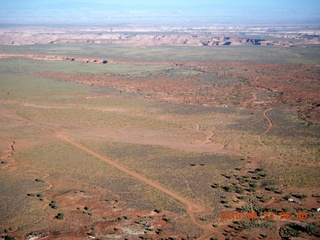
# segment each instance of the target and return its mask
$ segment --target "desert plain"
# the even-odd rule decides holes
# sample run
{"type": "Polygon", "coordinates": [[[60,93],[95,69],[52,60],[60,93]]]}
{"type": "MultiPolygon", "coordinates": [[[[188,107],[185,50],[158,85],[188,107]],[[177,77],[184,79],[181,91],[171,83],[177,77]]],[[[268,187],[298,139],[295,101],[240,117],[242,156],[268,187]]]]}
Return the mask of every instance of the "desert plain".
{"type": "Polygon", "coordinates": [[[254,26],[233,28],[229,26],[224,28],[52,28],[1,27],[0,35],[0,213],[0,236],[4,239],[250,239],[319,239],[319,228],[320,186],[319,182],[320,164],[320,62],[319,29],[307,27],[284,27],[254,26]]]}

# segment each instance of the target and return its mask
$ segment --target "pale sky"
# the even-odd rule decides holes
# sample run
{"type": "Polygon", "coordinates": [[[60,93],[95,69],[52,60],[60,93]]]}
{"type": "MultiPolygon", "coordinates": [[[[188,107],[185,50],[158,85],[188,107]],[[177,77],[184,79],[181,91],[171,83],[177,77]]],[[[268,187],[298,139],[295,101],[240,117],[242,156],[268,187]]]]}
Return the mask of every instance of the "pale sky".
{"type": "Polygon", "coordinates": [[[161,24],[165,23],[172,24],[207,24],[211,22],[216,23],[258,23],[307,23],[320,24],[320,0],[235,0],[159,0],[155,1],[149,0],[124,0],[120,1],[110,0],[8,0],[0,0],[0,24],[61,24],[99,25],[110,24],[161,24]]]}

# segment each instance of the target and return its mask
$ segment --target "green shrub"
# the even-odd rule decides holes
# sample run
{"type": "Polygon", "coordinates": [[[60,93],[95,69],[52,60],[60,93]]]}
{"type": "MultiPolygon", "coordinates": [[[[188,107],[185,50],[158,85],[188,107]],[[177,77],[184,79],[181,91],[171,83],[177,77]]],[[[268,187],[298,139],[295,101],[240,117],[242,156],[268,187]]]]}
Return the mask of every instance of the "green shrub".
{"type": "Polygon", "coordinates": [[[264,208],[262,208],[262,207],[258,205],[254,205],[253,208],[254,211],[257,212],[258,217],[259,216],[263,216],[264,214],[264,208]]]}
{"type": "Polygon", "coordinates": [[[233,186],[224,186],[223,189],[227,192],[233,192],[234,189],[233,186]]]}
{"type": "Polygon", "coordinates": [[[254,173],[260,172],[265,170],[263,167],[261,168],[256,168],[254,171],[254,173]]]}
{"type": "Polygon", "coordinates": [[[215,183],[210,186],[213,188],[219,188],[220,186],[220,184],[219,183],[215,183]]]}
{"type": "Polygon", "coordinates": [[[266,187],[265,190],[274,192],[275,191],[279,190],[273,187],[266,187]]]}
{"type": "Polygon", "coordinates": [[[305,228],[305,231],[310,234],[317,234],[318,232],[318,227],[316,225],[312,224],[308,224],[305,228]]]}
{"type": "Polygon", "coordinates": [[[275,191],[274,192],[274,193],[279,194],[283,194],[283,191],[281,190],[277,190],[275,191]]]}
{"type": "Polygon", "coordinates": [[[240,211],[243,212],[251,212],[252,210],[251,206],[247,205],[245,205],[241,207],[240,211]]]}
{"type": "Polygon", "coordinates": [[[4,240],[15,240],[17,238],[10,236],[6,236],[5,235],[4,240]]]}
{"type": "Polygon", "coordinates": [[[257,186],[257,184],[255,183],[250,183],[250,187],[256,188],[257,186]]]}
{"type": "Polygon", "coordinates": [[[157,235],[158,233],[159,235],[163,233],[163,229],[158,229],[155,231],[157,235]]]}
{"type": "Polygon", "coordinates": [[[301,231],[298,230],[289,226],[287,226],[283,228],[283,233],[286,235],[294,237],[300,237],[301,235],[301,231]]]}
{"type": "Polygon", "coordinates": [[[37,182],[44,182],[44,180],[42,179],[37,178],[37,179],[34,180],[37,182]]]}
{"type": "Polygon", "coordinates": [[[64,214],[62,213],[58,213],[55,218],[61,220],[65,219],[64,218],[64,214]]]}
{"type": "Polygon", "coordinates": [[[157,213],[162,213],[162,210],[156,209],[153,211],[157,213]]]}
{"type": "Polygon", "coordinates": [[[243,194],[244,193],[244,189],[240,188],[238,188],[234,191],[239,194],[243,194]]]}
{"type": "Polygon", "coordinates": [[[56,202],[54,201],[52,201],[49,205],[51,208],[56,209],[58,208],[58,206],[56,202]]]}

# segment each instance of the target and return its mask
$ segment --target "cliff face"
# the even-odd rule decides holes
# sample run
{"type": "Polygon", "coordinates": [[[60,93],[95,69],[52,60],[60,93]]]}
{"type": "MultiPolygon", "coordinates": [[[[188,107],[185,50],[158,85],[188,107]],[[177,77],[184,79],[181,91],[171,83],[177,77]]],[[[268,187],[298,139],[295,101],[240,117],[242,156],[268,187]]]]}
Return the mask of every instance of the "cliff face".
{"type": "Polygon", "coordinates": [[[102,44],[104,43],[125,44],[145,46],[177,45],[198,46],[228,45],[241,45],[245,44],[260,45],[263,40],[259,39],[236,38],[224,37],[216,37],[203,35],[171,34],[164,34],[160,35],[156,34],[75,34],[77,33],[69,34],[53,34],[49,33],[39,34],[30,34],[22,32],[18,33],[17,32],[11,33],[5,32],[0,35],[0,44],[7,44],[5,45],[13,44],[17,45],[32,44],[65,43],[71,43],[84,42],[102,44]]]}
{"type": "MultiPolygon", "coordinates": [[[[232,31],[213,32],[207,33],[209,32],[200,31],[196,34],[192,34],[186,31],[178,32],[142,32],[136,33],[135,31],[129,32],[118,32],[116,33],[99,29],[95,31],[71,29],[59,29],[59,32],[55,29],[38,29],[34,30],[17,28],[15,29],[0,29],[0,44],[7,45],[53,44],[66,43],[84,43],[107,44],[125,44],[139,46],[206,46],[229,45],[266,45],[289,46],[296,44],[319,44],[320,42],[318,35],[303,35],[299,34],[287,36],[277,34],[274,37],[275,40],[265,40],[263,36],[265,35],[261,34],[262,37],[246,37],[241,36],[241,32],[237,33],[232,31]]],[[[271,35],[267,35],[269,39],[271,35]]]]}

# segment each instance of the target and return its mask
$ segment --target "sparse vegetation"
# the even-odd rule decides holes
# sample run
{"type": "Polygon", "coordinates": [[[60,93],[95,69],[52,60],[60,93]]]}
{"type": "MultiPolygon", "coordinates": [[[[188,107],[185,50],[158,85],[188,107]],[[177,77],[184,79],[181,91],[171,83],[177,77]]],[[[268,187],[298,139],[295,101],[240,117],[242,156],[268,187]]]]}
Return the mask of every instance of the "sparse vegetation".
{"type": "MultiPolygon", "coordinates": [[[[85,220],[85,233],[94,238],[98,230],[89,230],[96,224],[115,224],[109,229],[122,234],[120,224],[131,224],[148,234],[161,234],[161,238],[168,239],[173,230],[166,231],[174,222],[174,229],[179,229],[179,234],[199,237],[200,228],[188,217],[188,209],[185,204],[102,161],[98,156],[103,156],[124,167],[205,208],[208,212],[207,216],[196,213],[199,224],[216,223],[217,213],[210,208],[231,212],[241,210],[243,214],[254,211],[261,218],[232,224],[226,235],[230,238],[241,238],[240,232],[244,229],[263,228],[267,234],[260,234],[260,238],[269,239],[269,231],[273,231],[275,224],[262,218],[265,211],[278,213],[282,211],[295,212],[293,208],[299,205],[284,200],[281,194],[289,196],[292,187],[299,190],[299,194],[292,197],[308,201],[312,192],[302,189],[307,186],[312,189],[318,186],[315,179],[319,170],[317,163],[319,137],[317,125],[302,125],[292,113],[296,108],[313,105],[302,98],[301,103],[291,101],[297,94],[289,91],[294,84],[299,94],[305,89],[313,89],[312,78],[318,79],[315,65],[302,65],[286,64],[280,70],[273,64],[232,62],[228,63],[205,62],[222,58],[228,60],[234,54],[250,60],[250,53],[259,56],[250,46],[244,51],[241,47],[200,49],[190,48],[138,48],[88,45],[41,45],[0,47],[4,51],[41,52],[53,54],[69,54],[74,58],[94,57],[108,50],[108,54],[121,60],[108,65],[88,64],[75,61],[52,62],[19,58],[0,59],[1,119],[0,129],[4,136],[13,137],[20,141],[14,154],[15,160],[1,161],[1,198],[12,213],[3,212],[0,217],[0,225],[15,221],[15,231],[27,221],[34,222],[45,219],[39,223],[39,229],[60,224],[69,226],[69,219],[85,220]],[[267,114],[275,125],[264,135],[269,123],[262,113],[272,107],[267,114]],[[81,150],[67,140],[85,147],[93,152],[81,150]],[[136,213],[136,209],[143,209],[151,216],[141,217],[145,212],[136,213]],[[138,59],[145,63],[132,64],[130,60],[138,59]],[[173,64],[168,57],[178,61],[173,64]],[[266,205],[276,209],[264,209],[266,205]],[[50,219],[46,218],[48,211],[51,215],[50,219]],[[123,54],[129,59],[120,59],[123,54]],[[202,60],[201,66],[195,60],[202,60]],[[160,222],[161,226],[151,225],[160,222]],[[217,56],[216,52],[225,53],[217,56]]],[[[308,211],[308,223],[299,227],[289,225],[280,231],[289,236],[315,234],[317,225],[310,223],[313,217],[308,211]]],[[[277,48],[256,48],[274,61],[277,48]]],[[[218,231],[226,227],[219,223],[214,230],[218,231]]],[[[289,56],[294,48],[287,48],[285,53],[289,56]]]]}
{"type": "Polygon", "coordinates": [[[293,196],[299,199],[306,199],[307,197],[307,195],[305,194],[293,194],[293,196]]]}
{"type": "Polygon", "coordinates": [[[233,186],[224,186],[223,189],[227,192],[233,192],[234,188],[233,186]]]}
{"type": "Polygon", "coordinates": [[[239,194],[244,194],[244,189],[242,188],[238,188],[234,191],[239,194]]]}
{"type": "Polygon", "coordinates": [[[39,199],[41,201],[43,201],[45,196],[43,196],[45,195],[41,193],[36,195],[39,199]]]}
{"type": "Polygon", "coordinates": [[[11,236],[6,236],[5,235],[4,240],[16,240],[16,238],[11,236]]]}
{"type": "Polygon", "coordinates": [[[156,231],[156,234],[160,235],[163,234],[164,230],[163,232],[163,229],[156,229],[155,233],[156,231]]]}
{"type": "Polygon", "coordinates": [[[319,232],[318,227],[314,224],[308,224],[305,226],[305,230],[308,234],[312,234],[314,235],[318,233],[319,232]]]}
{"type": "Polygon", "coordinates": [[[219,183],[215,183],[210,186],[213,188],[219,188],[220,186],[220,184],[219,183]]]}
{"type": "Polygon", "coordinates": [[[273,220],[257,219],[252,219],[249,221],[240,221],[239,223],[240,229],[247,229],[260,228],[275,229],[274,221],[273,220]]]}
{"type": "Polygon", "coordinates": [[[300,237],[302,233],[301,228],[299,225],[293,224],[289,224],[285,226],[280,229],[280,234],[285,235],[283,236],[296,237],[300,237]]]}

